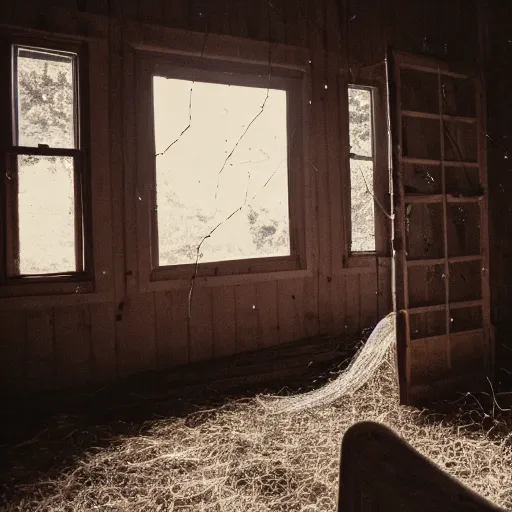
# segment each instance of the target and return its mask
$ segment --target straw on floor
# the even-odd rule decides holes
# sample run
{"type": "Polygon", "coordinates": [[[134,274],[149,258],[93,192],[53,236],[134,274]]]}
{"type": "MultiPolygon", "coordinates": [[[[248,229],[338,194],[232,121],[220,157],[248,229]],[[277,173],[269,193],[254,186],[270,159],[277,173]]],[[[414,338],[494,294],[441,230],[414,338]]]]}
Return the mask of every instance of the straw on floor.
{"type": "Polygon", "coordinates": [[[4,504],[3,511],[166,511],[281,512],[335,511],[339,463],[339,448],[344,431],[356,421],[375,420],[391,427],[442,468],[499,506],[512,508],[512,435],[504,412],[502,419],[484,412],[470,396],[462,397],[458,412],[444,416],[399,406],[393,353],[390,353],[381,368],[365,386],[355,393],[325,406],[284,414],[272,414],[255,399],[234,401],[221,408],[203,409],[186,417],[156,420],[145,426],[143,435],[136,430],[104,448],[92,449],[80,456],[61,473],[49,479],[42,476],[33,484],[16,488],[16,498],[4,504]]]}

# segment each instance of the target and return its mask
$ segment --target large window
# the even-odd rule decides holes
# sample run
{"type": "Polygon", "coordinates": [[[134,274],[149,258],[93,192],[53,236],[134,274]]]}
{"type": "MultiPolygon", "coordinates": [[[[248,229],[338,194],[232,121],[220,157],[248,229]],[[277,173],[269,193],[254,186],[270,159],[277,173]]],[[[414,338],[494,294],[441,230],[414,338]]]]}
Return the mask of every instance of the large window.
{"type": "Polygon", "coordinates": [[[193,81],[153,76],[154,127],[155,135],[158,245],[159,266],[195,263],[200,242],[200,262],[209,262],[290,255],[288,183],[287,104],[286,91],[282,90],[193,81]]]}
{"type": "MultiPolygon", "coordinates": [[[[5,129],[6,165],[3,191],[5,202],[3,229],[4,278],[8,280],[27,278],[71,277],[83,275],[89,263],[85,241],[86,223],[84,217],[84,148],[81,118],[79,76],[79,51],[69,48],[54,48],[13,44],[9,46],[10,55],[10,83],[2,83],[5,104],[9,103],[10,127],[5,129]]],[[[8,73],[3,78],[8,80],[8,73]]]]}
{"type": "Polygon", "coordinates": [[[150,185],[139,190],[150,191],[148,196],[138,195],[139,263],[144,266],[148,247],[150,269],[145,266],[141,271],[153,271],[152,280],[190,276],[190,267],[199,264],[201,275],[213,275],[267,272],[305,268],[302,168],[300,148],[302,144],[302,75],[298,72],[269,73],[268,68],[220,63],[176,64],[174,59],[141,57],[139,69],[137,125],[139,182],[150,185]]]}
{"type": "Polygon", "coordinates": [[[375,233],[374,186],[375,150],[373,112],[373,92],[372,88],[349,87],[348,93],[349,105],[350,166],[351,202],[351,245],[350,249],[352,253],[374,252],[376,250],[375,233]]]}

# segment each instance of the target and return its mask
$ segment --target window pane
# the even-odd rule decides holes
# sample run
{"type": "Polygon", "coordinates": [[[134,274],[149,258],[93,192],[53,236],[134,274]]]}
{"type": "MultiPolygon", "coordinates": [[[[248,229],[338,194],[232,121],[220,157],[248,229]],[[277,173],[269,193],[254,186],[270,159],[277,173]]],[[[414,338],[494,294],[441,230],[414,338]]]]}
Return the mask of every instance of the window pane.
{"type": "Polygon", "coordinates": [[[77,56],[73,54],[25,47],[15,47],[15,69],[17,129],[15,135],[15,144],[22,146],[36,147],[40,144],[45,144],[53,148],[76,148],[76,118],[75,69],[77,56]]]}
{"type": "Polygon", "coordinates": [[[357,157],[372,159],[373,153],[372,92],[368,89],[349,88],[348,92],[349,98],[349,118],[350,152],[354,155],[350,161],[351,205],[351,252],[375,252],[375,231],[373,175],[374,169],[373,160],[358,160],[357,157]]]}
{"type": "Polygon", "coordinates": [[[198,245],[216,226],[220,225],[201,246],[201,262],[207,262],[290,255],[288,189],[287,133],[286,115],[287,107],[286,91],[270,90],[266,101],[267,89],[217,84],[153,77],[154,107],[158,224],[160,265],[194,264],[198,245]],[[189,123],[191,115],[190,128],[180,135],[189,123]],[[263,112],[258,116],[264,102],[263,112]]]}
{"type": "Polygon", "coordinates": [[[73,158],[67,157],[18,156],[18,176],[19,254],[19,268],[21,274],[40,274],[76,271],[75,254],[75,232],[73,158]]]}
{"type": "Polygon", "coordinates": [[[349,102],[349,127],[351,152],[358,155],[371,157],[373,153],[372,148],[373,144],[372,125],[372,110],[371,91],[367,89],[363,89],[349,88],[348,94],[349,102]]]}
{"type": "Polygon", "coordinates": [[[351,176],[351,207],[352,239],[351,248],[352,252],[360,252],[375,251],[375,229],[374,206],[374,200],[372,196],[368,191],[367,186],[373,193],[373,162],[351,160],[350,168],[351,176]]]}

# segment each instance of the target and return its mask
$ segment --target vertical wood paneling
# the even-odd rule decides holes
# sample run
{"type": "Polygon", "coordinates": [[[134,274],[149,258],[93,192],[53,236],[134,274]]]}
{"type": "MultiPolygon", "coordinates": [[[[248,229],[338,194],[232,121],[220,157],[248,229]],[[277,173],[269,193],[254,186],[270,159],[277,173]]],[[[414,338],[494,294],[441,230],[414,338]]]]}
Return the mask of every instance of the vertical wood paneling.
{"type": "Polygon", "coordinates": [[[313,277],[308,277],[303,280],[303,286],[302,286],[304,306],[304,327],[306,336],[310,337],[315,336],[319,333],[318,297],[317,293],[318,289],[316,281],[313,277]]]}
{"type": "Polygon", "coordinates": [[[382,10],[382,5],[380,1],[373,0],[368,2],[367,9],[364,15],[363,21],[370,25],[370,27],[367,26],[363,33],[363,37],[368,37],[372,44],[368,44],[369,40],[365,42],[365,46],[369,47],[365,57],[365,65],[371,65],[383,62],[386,54],[386,42],[383,29],[385,14],[382,10]]]}
{"type": "Polygon", "coordinates": [[[316,189],[317,238],[318,242],[318,309],[320,332],[328,333],[332,326],[332,315],[330,282],[331,276],[331,242],[330,238],[331,228],[330,209],[328,185],[328,169],[326,157],[326,131],[325,106],[328,91],[325,87],[326,83],[326,58],[323,51],[323,41],[325,34],[323,3],[310,0],[308,6],[308,16],[311,57],[312,83],[312,95],[309,122],[310,120],[309,155],[310,163],[315,171],[316,189]]]}
{"type": "Polygon", "coordinates": [[[211,288],[195,288],[193,294],[191,305],[189,353],[190,355],[190,362],[196,362],[206,360],[212,358],[213,354],[213,330],[212,307],[212,299],[211,288]]]}
{"type": "Polygon", "coordinates": [[[378,316],[379,320],[392,311],[392,301],[391,292],[392,288],[391,277],[391,261],[386,261],[379,257],[378,266],[378,316]]]}
{"type": "Polygon", "coordinates": [[[375,326],[378,319],[378,306],[377,283],[377,277],[376,273],[363,273],[359,279],[360,287],[359,291],[360,303],[360,327],[363,329],[375,326]]]}
{"type": "Polygon", "coordinates": [[[247,20],[247,29],[248,37],[252,39],[258,39],[259,33],[260,11],[260,6],[261,2],[257,2],[253,0],[244,0],[245,5],[246,9],[245,19],[247,20]]]}
{"type": "MultiPolygon", "coordinates": [[[[340,93],[340,69],[343,63],[340,37],[339,16],[338,8],[332,0],[325,0],[326,7],[325,14],[326,45],[328,52],[326,61],[327,73],[326,86],[328,86],[325,105],[325,131],[327,158],[328,186],[328,196],[330,227],[329,237],[331,254],[330,269],[328,275],[328,283],[330,283],[330,305],[332,317],[326,326],[328,331],[332,332],[336,323],[333,306],[335,302],[333,282],[335,270],[341,268],[343,259],[345,242],[344,237],[344,221],[342,214],[345,201],[346,191],[342,189],[341,179],[342,175],[342,147],[343,141],[348,140],[347,130],[341,130],[340,93]]],[[[345,123],[345,129],[349,125],[345,123]]]]}
{"type": "Polygon", "coordinates": [[[138,0],[110,0],[110,11],[112,15],[131,20],[136,20],[138,16],[138,0]]]}
{"type": "Polygon", "coordinates": [[[359,333],[362,327],[361,324],[361,306],[360,299],[361,287],[360,285],[361,279],[359,274],[349,274],[343,277],[345,284],[345,317],[346,333],[353,334],[359,333]]]}
{"type": "Polygon", "coordinates": [[[173,321],[172,326],[173,330],[172,343],[172,348],[173,358],[176,365],[188,363],[190,360],[190,351],[188,327],[188,322],[187,318],[188,312],[188,308],[189,290],[181,290],[173,292],[172,303],[172,315],[173,321]]]}
{"type": "Polygon", "coordinates": [[[173,336],[173,297],[171,292],[154,293],[155,307],[156,337],[155,343],[156,345],[156,364],[159,369],[169,367],[173,365],[173,356],[172,352],[173,336]]]}
{"type": "MultiPolygon", "coordinates": [[[[110,20],[109,31],[109,114],[110,140],[110,159],[111,195],[110,200],[112,223],[113,265],[115,302],[114,306],[117,312],[126,299],[126,277],[125,254],[124,223],[124,166],[123,113],[122,84],[123,68],[122,53],[121,30],[119,23],[110,20]]],[[[115,324],[115,336],[116,358],[118,354],[118,335],[115,324]]]]}
{"type": "Polygon", "coordinates": [[[23,311],[0,311],[0,394],[7,394],[24,389],[25,373],[26,344],[25,335],[25,319],[23,311]]]}
{"type": "Polygon", "coordinates": [[[55,369],[56,385],[62,388],[86,384],[90,381],[91,371],[91,326],[89,308],[88,304],[83,306],[65,307],[54,308],[54,325],[55,369]]]}
{"type": "Polygon", "coordinates": [[[13,14],[12,11],[13,3],[10,1],[4,1],[0,3],[0,23],[8,24],[11,23],[13,14]]]}
{"type": "Polygon", "coordinates": [[[85,12],[100,14],[104,15],[108,13],[108,0],[86,0],[85,5],[85,12]]]}
{"type": "Polygon", "coordinates": [[[11,1],[12,7],[11,20],[14,25],[27,26],[33,27],[40,28],[40,20],[38,20],[38,14],[36,6],[33,1],[29,0],[11,1]]]}
{"type": "Polygon", "coordinates": [[[164,20],[164,25],[175,28],[181,28],[186,26],[188,18],[188,8],[186,0],[173,0],[171,1],[164,1],[164,10],[163,14],[164,20]]]}
{"type": "Polygon", "coordinates": [[[347,323],[346,316],[347,299],[346,294],[346,277],[337,275],[333,278],[332,287],[332,296],[333,318],[333,334],[337,335],[345,332],[347,323]]]}
{"type": "Polygon", "coordinates": [[[172,292],[163,292],[154,294],[156,323],[156,346],[157,368],[164,368],[189,363],[189,351],[187,317],[188,313],[188,290],[179,290],[172,292]]]}
{"type": "Polygon", "coordinates": [[[256,311],[258,323],[259,335],[262,346],[272,346],[278,344],[279,340],[279,328],[278,313],[277,290],[278,286],[276,281],[268,281],[256,284],[256,311]]]}
{"type": "Polygon", "coordinates": [[[262,340],[260,334],[258,322],[256,285],[252,283],[244,285],[239,285],[235,287],[236,312],[236,329],[237,351],[238,353],[247,351],[262,346],[262,340]]]}
{"type": "Polygon", "coordinates": [[[235,302],[235,288],[231,286],[226,287],[218,287],[212,288],[213,316],[213,353],[214,357],[220,357],[232,355],[236,353],[237,338],[236,337],[236,312],[237,308],[235,302]]]}
{"type": "Polygon", "coordinates": [[[118,362],[118,370],[120,375],[128,375],[136,372],[156,368],[155,312],[154,296],[150,293],[133,295],[125,304],[122,319],[117,321],[118,362]]]}
{"type": "Polygon", "coordinates": [[[50,308],[49,309],[35,310],[26,312],[26,378],[27,390],[32,391],[49,389],[55,386],[54,362],[54,343],[53,312],[50,308]]]}
{"type": "Polygon", "coordinates": [[[167,0],[138,0],[138,20],[145,23],[161,24],[163,17],[164,7],[163,3],[167,0]]]}
{"type": "Polygon", "coordinates": [[[304,318],[304,289],[302,280],[283,280],[278,282],[278,298],[279,320],[279,342],[284,343],[306,337],[304,318]]]}
{"type": "Polygon", "coordinates": [[[511,143],[508,139],[512,101],[510,93],[512,86],[512,75],[510,67],[512,56],[512,44],[510,44],[510,20],[512,16],[512,4],[508,2],[491,1],[489,16],[489,53],[485,56],[488,60],[487,67],[488,131],[493,137],[494,143],[488,143],[488,167],[490,219],[490,238],[493,243],[493,249],[490,254],[490,273],[492,301],[494,305],[493,322],[496,329],[496,379],[503,389],[510,390],[512,386],[512,326],[510,322],[510,312],[512,308],[512,268],[510,261],[512,251],[511,236],[512,206],[510,200],[510,193],[512,189],[512,176],[510,162],[511,143]],[[508,150],[508,158],[504,158],[508,150]]]}
{"type": "Polygon", "coordinates": [[[270,2],[259,2],[257,12],[259,16],[259,22],[257,28],[257,38],[264,41],[272,42],[272,38],[270,22],[270,15],[269,11],[270,7],[270,2]]]}
{"type": "Polygon", "coordinates": [[[348,0],[348,20],[347,24],[348,36],[348,47],[349,61],[351,65],[356,68],[353,72],[357,73],[357,68],[370,59],[366,52],[369,48],[368,39],[369,35],[365,29],[366,24],[368,23],[366,15],[368,8],[367,1],[355,0],[348,0]]]}
{"type": "Polygon", "coordinates": [[[300,26],[299,22],[300,14],[300,6],[298,1],[286,0],[283,3],[284,14],[285,18],[285,40],[286,44],[300,46],[301,42],[300,26]]]}
{"type": "Polygon", "coordinates": [[[110,303],[104,304],[91,304],[89,308],[90,312],[91,336],[91,381],[96,382],[108,381],[114,378],[117,373],[116,347],[115,338],[116,334],[115,323],[115,309],[114,304],[110,303]]]}
{"type": "Polygon", "coordinates": [[[231,0],[230,5],[230,17],[231,23],[232,35],[240,37],[248,37],[249,33],[248,31],[247,8],[248,10],[247,4],[252,0],[231,0]]]}
{"type": "Polygon", "coordinates": [[[270,40],[274,43],[286,43],[286,30],[285,25],[286,19],[285,4],[285,0],[273,0],[268,3],[269,7],[268,13],[269,18],[271,39],[270,40]]]}
{"type": "MultiPolygon", "coordinates": [[[[122,112],[121,125],[116,126],[125,141],[123,146],[124,178],[122,182],[124,197],[124,237],[126,281],[126,289],[129,294],[134,295],[138,292],[137,282],[142,278],[139,272],[137,255],[140,248],[145,250],[140,254],[149,259],[150,247],[143,244],[138,228],[137,215],[142,215],[142,208],[150,208],[146,203],[148,196],[139,184],[137,171],[136,148],[132,141],[136,140],[138,124],[136,114],[135,74],[134,51],[126,46],[121,45],[122,59],[122,112]]],[[[149,240],[149,236],[144,238],[145,243],[149,240]]],[[[118,187],[121,183],[117,183],[118,187]]]]}
{"type": "Polygon", "coordinates": [[[221,34],[225,33],[224,30],[224,15],[224,1],[219,1],[214,3],[212,2],[208,7],[208,21],[207,19],[209,33],[221,34]]]}
{"type": "Polygon", "coordinates": [[[93,186],[91,192],[91,208],[93,233],[95,240],[101,240],[101,244],[92,245],[97,249],[93,253],[95,273],[95,290],[100,291],[112,290],[114,283],[114,278],[112,268],[113,260],[111,198],[112,196],[110,171],[109,144],[110,127],[109,118],[109,52],[108,43],[95,41],[90,43],[90,52],[94,57],[95,65],[90,67],[90,88],[91,92],[90,105],[90,116],[92,129],[90,130],[91,158],[91,182],[93,186]]]}
{"type": "Polygon", "coordinates": [[[223,8],[222,13],[222,33],[228,35],[234,35],[236,31],[233,26],[233,13],[232,15],[233,7],[233,2],[230,0],[225,0],[221,3],[223,8]]]}
{"type": "Polygon", "coordinates": [[[188,28],[192,30],[206,34],[209,32],[208,28],[210,20],[210,15],[212,7],[211,3],[208,2],[208,0],[189,0],[188,4],[189,8],[188,19],[188,28]]]}

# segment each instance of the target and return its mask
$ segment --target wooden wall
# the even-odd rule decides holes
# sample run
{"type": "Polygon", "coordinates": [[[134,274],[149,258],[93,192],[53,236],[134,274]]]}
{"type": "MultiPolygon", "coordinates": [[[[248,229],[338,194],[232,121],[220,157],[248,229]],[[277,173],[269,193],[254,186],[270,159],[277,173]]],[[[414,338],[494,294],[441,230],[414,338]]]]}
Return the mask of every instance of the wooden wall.
{"type": "MultiPolygon", "coordinates": [[[[383,86],[385,50],[388,46],[418,53],[426,50],[441,57],[474,62],[478,59],[478,31],[475,0],[449,0],[445,2],[426,2],[422,0],[300,0],[193,0],[86,0],[47,2],[4,0],[0,8],[0,24],[33,28],[52,32],[81,33],[92,30],[108,42],[109,60],[108,80],[109,98],[110,169],[113,255],[106,271],[113,276],[112,293],[96,298],[83,296],[34,298],[29,301],[0,299],[0,377],[3,392],[28,392],[99,382],[141,371],[219,357],[316,335],[354,333],[371,326],[391,309],[389,258],[371,257],[358,261],[347,258],[346,219],[350,211],[345,190],[348,182],[347,149],[344,145],[340,110],[340,82],[370,79],[383,86]],[[193,300],[194,315],[187,321],[187,288],[143,293],[138,287],[134,168],[127,153],[134,127],[127,123],[125,71],[129,64],[123,60],[123,23],[127,20],[200,32],[216,33],[309,48],[312,64],[309,152],[312,212],[312,275],[196,288],[193,300]]],[[[387,182],[387,159],[378,162],[378,174],[387,182]]]]}
{"type": "Polygon", "coordinates": [[[510,314],[512,307],[512,199],[512,131],[511,127],[512,103],[512,73],[511,69],[512,57],[512,31],[510,25],[512,14],[512,3],[494,0],[490,2],[487,57],[488,117],[488,149],[490,205],[491,272],[491,289],[493,308],[493,318],[496,331],[496,375],[498,383],[503,389],[510,389],[512,385],[512,324],[510,314]]]}

